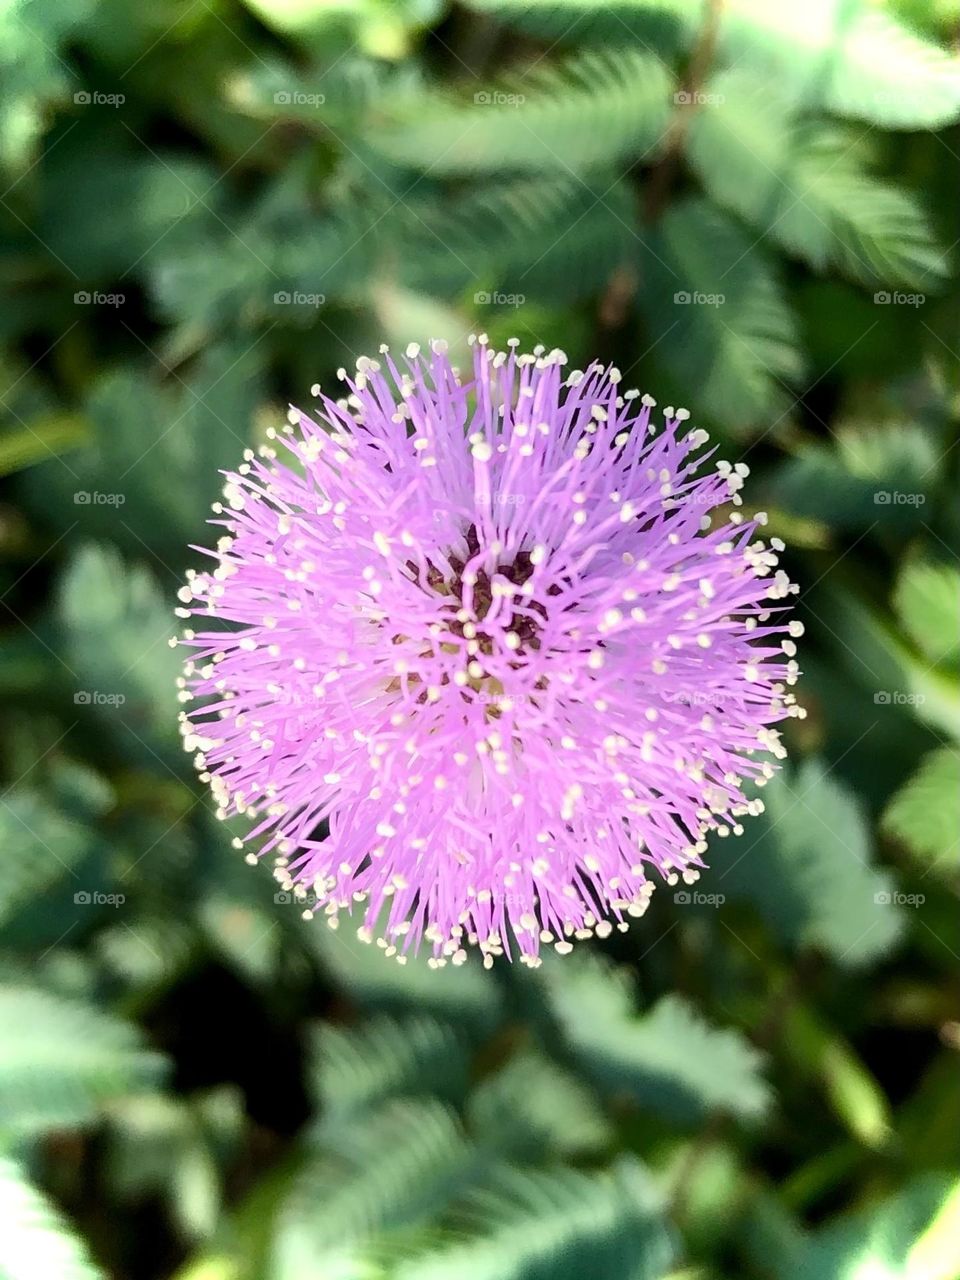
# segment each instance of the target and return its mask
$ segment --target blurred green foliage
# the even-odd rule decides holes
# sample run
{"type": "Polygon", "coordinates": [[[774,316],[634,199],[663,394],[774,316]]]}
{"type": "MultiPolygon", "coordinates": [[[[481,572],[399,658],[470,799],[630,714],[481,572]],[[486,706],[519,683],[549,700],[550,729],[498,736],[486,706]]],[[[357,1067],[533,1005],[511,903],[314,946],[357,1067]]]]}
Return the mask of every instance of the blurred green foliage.
{"type": "Polygon", "coordinates": [[[0,1280],[333,1280],[580,1280],[956,1280],[960,1273],[960,1018],[957,997],[960,800],[960,298],[955,267],[960,101],[957,0],[615,0],[157,0],[7,0],[0,6],[1,470],[0,833],[0,1280]],[[537,972],[403,966],[314,920],[234,852],[176,741],[172,605],[225,468],[317,383],[381,344],[444,337],[460,352],[471,329],[616,361],[630,384],[689,407],[729,457],[751,463],[748,502],[767,511],[801,591],[804,722],[791,723],[792,762],[767,790],[767,811],[740,839],[717,840],[700,892],[662,889],[642,923],[537,972]]]}

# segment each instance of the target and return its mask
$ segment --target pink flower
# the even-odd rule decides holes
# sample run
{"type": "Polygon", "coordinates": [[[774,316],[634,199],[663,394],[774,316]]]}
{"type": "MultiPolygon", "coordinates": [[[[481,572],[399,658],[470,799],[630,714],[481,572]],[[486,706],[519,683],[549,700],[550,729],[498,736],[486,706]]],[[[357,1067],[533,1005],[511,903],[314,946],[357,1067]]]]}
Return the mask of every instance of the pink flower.
{"type": "Polygon", "coordinates": [[[400,958],[426,938],[436,963],[461,963],[474,943],[488,964],[501,953],[535,964],[542,943],[567,952],[574,938],[604,935],[644,912],[656,881],[696,880],[710,831],[741,833],[740,818],[763,807],[743,794],[746,780],[764,781],[783,752],[773,724],[794,713],[795,645],[801,624],[784,621],[782,601],[795,589],[776,566],[781,543],[756,540],[757,524],[738,512],[745,465],[702,468],[706,432],[688,429],[686,410],[665,409],[658,426],[652,398],[621,391],[619,371],[595,366],[563,376],[564,353],[494,353],[482,338],[475,343],[473,377],[462,380],[438,342],[428,357],[411,345],[402,370],[383,347],[381,361],[361,359],[345,400],[321,399],[318,422],[295,410],[278,441],[228,475],[213,572],[192,574],[181,595],[196,623],[183,640],[195,650],[185,672],[184,738],[225,815],[249,816],[250,839],[275,856],[277,879],[337,923],[339,912],[364,904],[361,934],[400,958]]]}

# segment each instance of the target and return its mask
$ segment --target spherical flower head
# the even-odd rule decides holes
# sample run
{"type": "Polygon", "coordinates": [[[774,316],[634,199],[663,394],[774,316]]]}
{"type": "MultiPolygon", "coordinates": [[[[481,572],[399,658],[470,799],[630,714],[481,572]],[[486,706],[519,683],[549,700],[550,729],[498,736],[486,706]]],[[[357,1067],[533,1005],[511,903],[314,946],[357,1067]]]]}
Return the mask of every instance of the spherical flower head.
{"type": "Polygon", "coordinates": [[[274,858],[278,881],[336,925],[342,910],[362,913],[360,933],[402,960],[425,939],[433,964],[462,963],[475,945],[488,965],[503,954],[536,965],[543,944],[566,953],[575,939],[607,934],[643,913],[656,883],[696,880],[710,832],[741,834],[740,817],[763,807],[743,792],[747,781],[763,783],[783,751],[773,724],[794,713],[796,624],[783,619],[791,584],[776,566],[782,543],[755,537],[762,514],[746,521],[738,509],[745,465],[702,467],[706,432],[689,429],[688,414],[621,389],[619,371],[597,365],[565,375],[563,352],[494,352],[481,336],[469,378],[451,366],[443,343],[407,348],[406,361],[361,359],[342,400],[321,396],[316,420],[295,409],[285,430],[228,476],[213,571],[190,574],[180,614],[194,619],[183,685],[185,743],[217,797],[220,814],[250,817],[249,841],[274,858]]]}

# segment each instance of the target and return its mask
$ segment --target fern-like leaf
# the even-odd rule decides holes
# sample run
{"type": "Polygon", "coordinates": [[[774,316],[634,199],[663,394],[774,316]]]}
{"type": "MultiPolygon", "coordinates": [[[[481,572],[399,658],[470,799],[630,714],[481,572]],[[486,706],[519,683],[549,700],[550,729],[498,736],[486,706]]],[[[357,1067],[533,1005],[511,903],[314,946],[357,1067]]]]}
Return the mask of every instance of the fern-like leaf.
{"type": "Polygon", "coordinates": [[[78,865],[92,846],[92,833],[79,823],[57,811],[40,793],[24,788],[8,792],[0,801],[0,846],[8,851],[0,863],[0,924],[14,916],[20,908],[51,889],[78,865]]]}
{"type": "Polygon", "coordinates": [[[465,0],[469,8],[488,14],[505,24],[556,44],[579,46],[583,44],[622,45],[630,38],[666,56],[677,52],[690,44],[698,29],[699,15],[697,8],[682,0],[589,0],[465,0]]]}
{"type": "Polygon", "coordinates": [[[274,1263],[269,1275],[276,1280],[298,1280],[315,1274],[336,1275],[338,1261],[351,1251],[370,1245],[380,1232],[414,1225],[430,1218],[465,1185],[474,1168],[474,1155],[455,1116],[437,1100],[399,1100],[395,1100],[361,1118],[349,1117],[341,1127],[324,1128],[321,1144],[309,1151],[304,1164],[279,1211],[274,1263]]]}
{"type": "MultiPolygon", "coordinates": [[[[407,283],[430,294],[469,287],[472,293],[498,291],[526,301],[567,302],[600,290],[617,267],[630,261],[636,245],[636,200],[627,183],[604,169],[585,178],[533,176],[512,177],[492,185],[478,184],[441,202],[411,206],[412,216],[403,220],[402,237],[387,229],[388,258],[396,260],[398,272],[407,283]]],[[[393,218],[399,222],[404,216],[399,209],[393,218]]]]}
{"type": "Polygon", "coordinates": [[[164,1071],[163,1057],[145,1047],[137,1028],[87,1005],[26,986],[0,987],[0,1131],[23,1136],[55,1128],[82,1125],[94,1118],[103,1102],[120,1095],[155,1086],[164,1071]]]}
{"type": "Polygon", "coordinates": [[[572,1157],[601,1150],[611,1140],[611,1128],[595,1096],[582,1082],[540,1053],[531,1050],[516,1055],[499,1071],[485,1079],[469,1096],[467,1112],[470,1128],[478,1140],[515,1160],[572,1157]]]}
{"type": "MultiPolygon", "coordinates": [[[[725,0],[715,42],[721,61],[742,65],[772,79],[795,100],[889,128],[936,129],[956,119],[960,109],[960,63],[944,48],[912,32],[889,10],[858,0],[810,0],[802,5],[780,4],[764,0],[725,0]]],[[[621,0],[610,6],[599,0],[468,0],[469,5],[550,41],[617,43],[633,38],[668,54],[678,47],[691,48],[703,29],[704,8],[677,0],[621,0]]]]}
{"type": "Polygon", "coordinates": [[[467,965],[461,968],[430,969],[423,955],[406,957],[403,965],[385,957],[378,949],[360,941],[349,932],[344,926],[335,933],[312,922],[303,925],[303,935],[307,945],[319,952],[321,959],[334,981],[356,1001],[367,1008],[390,1013],[417,1013],[456,1023],[458,1030],[472,1037],[488,1036],[501,1018],[502,1006],[500,991],[490,975],[478,965],[467,965]]]}
{"type": "Polygon", "coordinates": [[[905,845],[918,858],[945,874],[952,874],[960,865],[960,751],[951,747],[944,747],[927,755],[916,772],[893,798],[883,816],[882,824],[885,832],[905,845]]]}
{"type": "Polygon", "coordinates": [[[877,959],[892,948],[903,931],[904,920],[894,900],[894,885],[889,874],[874,867],[868,826],[856,797],[827,773],[822,763],[809,759],[793,774],[780,773],[763,790],[765,813],[758,822],[758,833],[724,849],[729,865],[718,865],[713,874],[717,891],[751,900],[778,935],[790,945],[815,947],[828,955],[838,964],[853,968],[877,959]]]}
{"type": "Polygon", "coordinates": [[[955,664],[960,658],[960,573],[953,565],[916,562],[908,562],[901,571],[893,598],[894,607],[903,629],[926,657],[936,664],[955,664]]]}
{"type": "Polygon", "coordinates": [[[587,1276],[622,1277],[626,1280],[658,1280],[668,1268],[674,1256],[673,1236],[664,1219],[662,1203],[647,1172],[638,1162],[624,1160],[602,1175],[590,1175],[563,1168],[550,1171],[507,1170],[490,1186],[476,1192],[451,1217],[448,1228],[454,1238],[397,1267],[393,1280],[501,1280],[577,1280],[587,1276]]]}
{"type": "Polygon", "coordinates": [[[109,725],[129,727],[130,748],[152,759],[149,748],[137,745],[138,740],[153,730],[162,740],[172,743],[170,724],[170,692],[180,671],[180,659],[167,645],[174,629],[170,611],[151,573],[144,567],[127,569],[113,547],[89,544],[79,550],[70,562],[60,588],[59,611],[67,639],[67,659],[81,687],[76,692],[82,704],[105,716],[109,725]]]}
{"type": "Polygon", "coordinates": [[[648,250],[642,257],[639,301],[652,333],[660,335],[656,354],[673,373],[680,387],[695,389],[704,417],[725,426],[741,428],[766,422],[787,401],[784,380],[796,380],[803,371],[795,322],[776,274],[752,236],[707,201],[692,198],[673,207],[664,216],[658,230],[648,234],[648,250]]]}
{"type": "Polygon", "coordinates": [[[318,1103],[330,1117],[353,1114],[390,1096],[435,1093],[455,1101],[466,1092],[466,1051],[452,1025],[423,1015],[397,1019],[383,1016],[370,1019],[357,1028],[343,1029],[324,1022],[314,1029],[312,1039],[313,1079],[318,1103]]]}
{"type": "Polygon", "coordinates": [[[737,1031],[711,1027],[690,1004],[678,996],[666,996],[640,1018],[631,1012],[633,1001],[625,978],[598,957],[559,964],[544,964],[539,976],[566,1049],[587,1077],[609,1092],[626,1095],[655,1114],[663,1115],[680,1126],[695,1125],[717,1109],[751,1121],[764,1113],[770,1104],[770,1092],[761,1072],[762,1058],[737,1031]]]}
{"type": "Polygon", "coordinates": [[[717,77],[690,125],[689,157],[713,199],[738,214],[820,272],[834,266],[858,281],[876,285],[931,288],[944,276],[944,264],[922,211],[913,197],[871,176],[862,164],[856,140],[835,127],[799,123],[789,103],[748,71],[738,70],[717,77]]]}
{"type": "Polygon", "coordinates": [[[557,66],[536,69],[522,78],[472,93],[472,102],[436,98],[418,101],[406,115],[370,131],[369,143],[392,159],[439,174],[502,172],[512,170],[557,173],[580,172],[655,151],[667,127],[670,75],[658,59],[644,51],[590,51],[557,66]]]}

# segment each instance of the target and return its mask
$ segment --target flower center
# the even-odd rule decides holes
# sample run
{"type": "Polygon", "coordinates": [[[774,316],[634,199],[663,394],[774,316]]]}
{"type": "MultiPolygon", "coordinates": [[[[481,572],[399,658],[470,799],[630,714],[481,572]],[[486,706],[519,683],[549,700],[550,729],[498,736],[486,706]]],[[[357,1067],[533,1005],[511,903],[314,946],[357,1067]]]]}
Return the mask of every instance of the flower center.
{"type": "MultiPolygon", "coordinates": [[[[479,532],[474,524],[465,531],[466,553],[452,551],[447,558],[452,574],[427,561],[426,586],[442,598],[444,606],[442,625],[449,635],[466,644],[468,654],[475,661],[483,655],[490,656],[506,647],[510,653],[509,666],[516,670],[524,665],[524,658],[540,649],[542,625],[548,611],[541,601],[519,592],[535,571],[530,552],[520,551],[509,561],[498,562],[491,572],[484,568],[471,570],[465,579],[466,564],[481,551],[479,532]],[[495,626],[484,627],[483,622],[490,612],[496,596],[495,578],[505,580],[518,590],[511,595],[507,609],[509,617],[499,614],[495,626]]],[[[470,675],[460,689],[465,701],[473,701],[478,694],[486,702],[488,717],[499,718],[498,700],[511,695],[500,680],[490,675],[470,675]]],[[[553,583],[545,589],[547,595],[560,595],[561,587],[553,583]]],[[[418,567],[412,560],[406,564],[412,576],[417,577],[418,567]]],[[[546,689],[546,679],[542,676],[534,687],[540,690],[546,689]]],[[[460,651],[461,646],[451,639],[448,652],[460,651]]],[[[440,681],[443,686],[451,682],[445,674],[440,681]]]]}

